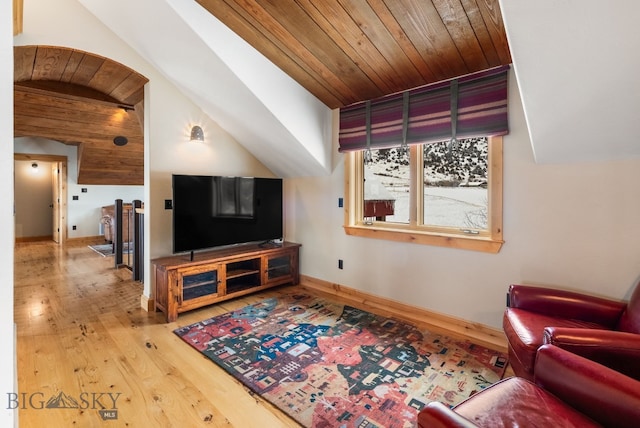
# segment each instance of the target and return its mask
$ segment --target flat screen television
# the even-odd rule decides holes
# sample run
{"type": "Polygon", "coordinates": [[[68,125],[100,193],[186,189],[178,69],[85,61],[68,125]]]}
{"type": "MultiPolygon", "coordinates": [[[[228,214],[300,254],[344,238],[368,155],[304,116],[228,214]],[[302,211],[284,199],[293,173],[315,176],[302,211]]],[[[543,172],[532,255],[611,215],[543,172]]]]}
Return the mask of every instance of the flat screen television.
{"type": "Polygon", "coordinates": [[[266,242],[283,238],[283,179],[273,178],[185,175],[174,174],[172,178],[173,194],[173,253],[189,252],[216,247],[254,242],[266,242]]]}

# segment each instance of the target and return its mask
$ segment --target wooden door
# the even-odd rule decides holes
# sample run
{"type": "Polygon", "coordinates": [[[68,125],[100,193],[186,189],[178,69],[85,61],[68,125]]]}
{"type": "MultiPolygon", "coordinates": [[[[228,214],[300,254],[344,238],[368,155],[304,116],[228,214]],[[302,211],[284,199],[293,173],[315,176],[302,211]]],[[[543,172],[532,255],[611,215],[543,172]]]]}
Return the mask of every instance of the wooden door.
{"type": "Polygon", "coordinates": [[[58,188],[59,216],[60,242],[63,243],[67,241],[67,161],[65,157],[64,160],[58,162],[58,175],[59,179],[58,188]]]}
{"type": "Polygon", "coordinates": [[[53,162],[51,167],[52,181],[52,216],[53,232],[52,230],[53,241],[60,244],[60,173],[60,162],[53,162]]]}

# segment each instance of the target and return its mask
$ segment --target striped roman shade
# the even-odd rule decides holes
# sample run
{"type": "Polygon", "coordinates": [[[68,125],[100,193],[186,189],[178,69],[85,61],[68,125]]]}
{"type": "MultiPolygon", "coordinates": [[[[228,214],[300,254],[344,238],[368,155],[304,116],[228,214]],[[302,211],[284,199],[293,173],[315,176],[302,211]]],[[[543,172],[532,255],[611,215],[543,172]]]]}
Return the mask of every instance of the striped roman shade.
{"type": "Polygon", "coordinates": [[[340,110],[339,152],[362,150],[368,147],[375,149],[395,147],[403,144],[432,143],[457,138],[504,135],[508,133],[507,100],[507,81],[509,66],[502,66],[454,79],[413,89],[405,92],[351,105],[340,110]]]}

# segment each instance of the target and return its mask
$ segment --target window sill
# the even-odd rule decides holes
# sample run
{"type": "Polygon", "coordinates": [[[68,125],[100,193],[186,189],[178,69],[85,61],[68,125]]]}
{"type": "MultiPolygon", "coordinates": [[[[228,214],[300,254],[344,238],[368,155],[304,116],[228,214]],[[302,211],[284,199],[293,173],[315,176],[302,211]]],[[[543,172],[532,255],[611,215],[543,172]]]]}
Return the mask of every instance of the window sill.
{"type": "Polygon", "coordinates": [[[505,241],[485,236],[465,236],[449,234],[396,229],[382,228],[377,228],[374,226],[343,226],[347,235],[370,238],[437,246],[459,249],[470,250],[497,254],[505,241]]]}

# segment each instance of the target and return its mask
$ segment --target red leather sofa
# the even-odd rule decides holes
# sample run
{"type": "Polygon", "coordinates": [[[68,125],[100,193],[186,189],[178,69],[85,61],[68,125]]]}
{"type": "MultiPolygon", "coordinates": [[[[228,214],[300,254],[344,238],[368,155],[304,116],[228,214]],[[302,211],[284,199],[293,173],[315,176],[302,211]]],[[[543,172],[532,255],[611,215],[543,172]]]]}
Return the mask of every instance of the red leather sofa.
{"type": "Polygon", "coordinates": [[[640,380],[640,286],[636,286],[628,302],[611,300],[570,291],[550,288],[512,284],[509,288],[507,299],[508,303],[503,318],[503,328],[507,341],[511,367],[516,375],[530,380],[534,379],[534,364],[537,350],[541,345],[551,343],[598,362],[640,380]]]}
{"type": "Polygon", "coordinates": [[[640,381],[632,378],[588,359],[553,345],[543,345],[537,353],[535,364],[535,382],[519,377],[511,377],[498,382],[472,396],[452,409],[439,402],[429,403],[418,415],[419,428],[468,427],[542,427],[547,428],[578,427],[582,428],[597,427],[613,427],[628,428],[640,426],[640,381]]]}

